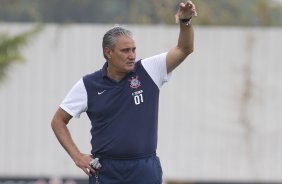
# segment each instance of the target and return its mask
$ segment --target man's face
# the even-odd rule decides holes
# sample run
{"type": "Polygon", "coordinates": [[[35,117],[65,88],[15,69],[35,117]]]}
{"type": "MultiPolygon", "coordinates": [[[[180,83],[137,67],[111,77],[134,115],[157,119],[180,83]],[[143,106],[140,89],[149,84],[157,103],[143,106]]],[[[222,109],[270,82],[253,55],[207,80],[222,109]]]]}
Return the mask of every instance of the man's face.
{"type": "Polygon", "coordinates": [[[119,36],[118,38],[117,36],[117,41],[114,48],[108,52],[108,59],[110,67],[116,71],[116,72],[127,73],[133,70],[134,68],[135,61],[136,57],[136,53],[135,52],[136,48],[134,40],[130,37],[126,36],[119,36]]]}

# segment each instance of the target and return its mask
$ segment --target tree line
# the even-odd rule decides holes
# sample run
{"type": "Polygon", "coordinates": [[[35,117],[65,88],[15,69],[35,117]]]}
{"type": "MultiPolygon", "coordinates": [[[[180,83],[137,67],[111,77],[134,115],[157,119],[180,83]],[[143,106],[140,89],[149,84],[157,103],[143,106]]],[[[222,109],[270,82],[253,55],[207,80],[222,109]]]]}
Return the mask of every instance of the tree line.
{"type": "MultiPolygon", "coordinates": [[[[0,9],[0,22],[30,22],[53,23],[91,23],[146,24],[174,24],[174,15],[181,0],[102,0],[47,0],[0,0],[1,4],[0,9]]],[[[282,5],[273,0],[193,0],[197,7],[199,16],[194,20],[194,24],[201,25],[213,25],[228,26],[232,25],[239,26],[282,26],[282,5]]]]}

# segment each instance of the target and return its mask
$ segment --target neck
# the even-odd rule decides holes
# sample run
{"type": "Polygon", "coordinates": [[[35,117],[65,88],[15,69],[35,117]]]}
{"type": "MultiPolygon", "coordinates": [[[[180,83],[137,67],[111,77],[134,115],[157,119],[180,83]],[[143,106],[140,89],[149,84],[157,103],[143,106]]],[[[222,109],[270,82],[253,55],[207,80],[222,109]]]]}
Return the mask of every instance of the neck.
{"type": "Polygon", "coordinates": [[[111,79],[118,82],[119,81],[123,79],[125,77],[126,73],[120,72],[118,72],[112,69],[108,66],[107,69],[107,76],[111,79]]]}

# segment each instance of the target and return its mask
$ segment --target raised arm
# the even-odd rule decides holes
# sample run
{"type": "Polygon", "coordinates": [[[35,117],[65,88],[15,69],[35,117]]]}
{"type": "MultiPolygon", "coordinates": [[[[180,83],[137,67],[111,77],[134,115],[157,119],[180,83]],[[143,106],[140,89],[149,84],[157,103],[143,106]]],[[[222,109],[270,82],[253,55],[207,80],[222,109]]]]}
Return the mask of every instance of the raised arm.
{"type": "Polygon", "coordinates": [[[167,55],[166,61],[167,65],[167,71],[168,73],[172,71],[180,64],[184,61],[187,56],[193,52],[194,46],[194,33],[193,28],[191,24],[191,20],[193,16],[197,16],[197,14],[195,6],[192,2],[192,1],[188,0],[187,3],[180,3],[178,12],[175,16],[176,20],[177,21],[175,22],[180,24],[180,31],[177,45],[174,48],[170,49],[167,55]]]}

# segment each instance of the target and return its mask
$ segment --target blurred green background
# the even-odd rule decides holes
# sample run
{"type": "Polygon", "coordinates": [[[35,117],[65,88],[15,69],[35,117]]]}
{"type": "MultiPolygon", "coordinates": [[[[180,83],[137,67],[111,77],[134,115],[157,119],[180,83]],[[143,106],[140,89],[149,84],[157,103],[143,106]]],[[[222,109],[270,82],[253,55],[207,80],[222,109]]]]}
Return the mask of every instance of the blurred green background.
{"type": "MultiPolygon", "coordinates": [[[[178,8],[177,5],[182,0],[152,0],[148,1],[140,0],[79,0],[24,0],[0,0],[1,4],[0,9],[0,22],[32,22],[55,23],[108,23],[131,24],[174,24],[174,14],[178,8]]],[[[198,10],[199,17],[195,19],[194,24],[203,25],[250,26],[282,26],[282,5],[280,0],[194,0],[198,10]]]]}

